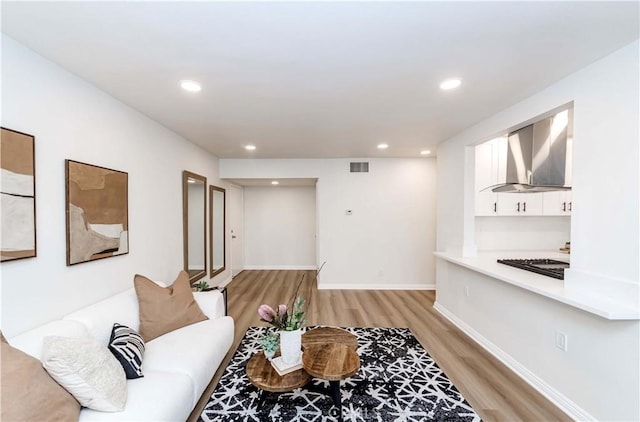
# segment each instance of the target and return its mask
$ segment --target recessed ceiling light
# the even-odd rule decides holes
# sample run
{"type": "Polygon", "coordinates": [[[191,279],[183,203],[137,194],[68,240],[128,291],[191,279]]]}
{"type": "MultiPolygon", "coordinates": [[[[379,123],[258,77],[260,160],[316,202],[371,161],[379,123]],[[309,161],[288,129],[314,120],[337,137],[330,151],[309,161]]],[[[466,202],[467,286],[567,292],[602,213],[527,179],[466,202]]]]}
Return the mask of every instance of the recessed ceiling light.
{"type": "Polygon", "coordinates": [[[440,89],[445,90],[449,90],[454,89],[460,86],[461,84],[461,80],[457,78],[453,78],[442,81],[440,84],[440,89]]]}
{"type": "Polygon", "coordinates": [[[390,146],[388,144],[382,143],[380,144],[378,144],[377,147],[379,149],[386,149],[390,146]]]}
{"type": "Polygon", "coordinates": [[[202,88],[200,84],[197,82],[190,80],[184,80],[180,81],[180,86],[185,90],[191,92],[200,92],[202,88]]]}
{"type": "Polygon", "coordinates": [[[246,145],[244,148],[247,150],[251,151],[256,150],[256,146],[254,145],[246,145]]]}
{"type": "Polygon", "coordinates": [[[422,155],[428,155],[432,152],[429,150],[423,150],[419,153],[422,155]]]}
{"type": "Polygon", "coordinates": [[[275,180],[270,183],[273,185],[278,185],[279,183],[279,181],[275,181],[275,180]]]}

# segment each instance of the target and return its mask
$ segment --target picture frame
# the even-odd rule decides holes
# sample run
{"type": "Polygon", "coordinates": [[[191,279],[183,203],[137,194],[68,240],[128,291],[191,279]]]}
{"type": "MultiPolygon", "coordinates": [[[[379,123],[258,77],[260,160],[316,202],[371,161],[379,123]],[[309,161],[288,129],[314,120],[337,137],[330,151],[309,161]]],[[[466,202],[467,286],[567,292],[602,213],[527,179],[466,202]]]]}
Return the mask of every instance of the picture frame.
{"type": "Polygon", "coordinates": [[[0,190],[1,194],[0,215],[0,262],[12,261],[37,256],[36,225],[35,154],[35,136],[11,129],[0,127],[0,190]]]}
{"type": "Polygon", "coordinates": [[[66,240],[67,266],[127,254],[129,249],[128,203],[128,173],[103,167],[66,159],[65,163],[66,207],[66,240]]]}

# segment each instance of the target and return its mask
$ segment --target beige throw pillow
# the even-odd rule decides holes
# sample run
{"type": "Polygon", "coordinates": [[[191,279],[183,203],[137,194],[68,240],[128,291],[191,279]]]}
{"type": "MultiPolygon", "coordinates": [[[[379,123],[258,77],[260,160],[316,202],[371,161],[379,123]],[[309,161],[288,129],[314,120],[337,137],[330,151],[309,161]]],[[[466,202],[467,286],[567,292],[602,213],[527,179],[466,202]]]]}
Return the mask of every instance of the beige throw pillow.
{"type": "Polygon", "coordinates": [[[42,363],[49,374],[84,406],[95,410],[109,412],[116,412],[124,410],[127,398],[126,376],[123,368],[107,347],[92,339],[83,339],[54,336],[47,336],[43,340],[42,363]]]}
{"type": "Polygon", "coordinates": [[[144,276],[138,275],[134,276],[134,284],[139,304],[140,322],[139,332],[146,343],[162,335],[182,327],[209,319],[202,311],[193,297],[188,275],[185,271],[181,271],[172,285],[166,288],[160,286],[144,276]]]}
{"type": "Polygon", "coordinates": [[[40,361],[5,342],[3,337],[0,350],[1,360],[1,407],[0,421],[20,421],[59,422],[78,421],[80,410],[80,405],[73,396],[51,378],[44,369],[40,361]]]}

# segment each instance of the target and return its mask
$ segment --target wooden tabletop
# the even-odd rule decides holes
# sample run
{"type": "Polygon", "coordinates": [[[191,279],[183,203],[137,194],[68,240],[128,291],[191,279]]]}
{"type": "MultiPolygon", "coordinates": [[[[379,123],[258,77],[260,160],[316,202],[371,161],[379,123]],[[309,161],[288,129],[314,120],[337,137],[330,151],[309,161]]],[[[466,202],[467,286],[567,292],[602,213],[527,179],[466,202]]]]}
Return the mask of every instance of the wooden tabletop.
{"type": "Polygon", "coordinates": [[[247,376],[252,384],[261,389],[272,392],[287,392],[303,386],[311,381],[311,376],[302,369],[280,376],[272,366],[270,361],[265,358],[264,353],[261,351],[252,356],[247,364],[246,369],[247,376]]]}
{"type": "Polygon", "coordinates": [[[343,344],[356,351],[358,346],[356,336],[343,329],[332,327],[320,327],[308,331],[302,335],[302,345],[305,352],[308,347],[319,345],[325,345],[331,343],[343,344]]]}
{"type": "Polygon", "coordinates": [[[305,371],[312,376],[318,378],[330,381],[336,381],[348,378],[356,373],[360,367],[360,360],[358,355],[354,349],[344,344],[334,343],[309,346],[305,348],[302,358],[305,371]]]}

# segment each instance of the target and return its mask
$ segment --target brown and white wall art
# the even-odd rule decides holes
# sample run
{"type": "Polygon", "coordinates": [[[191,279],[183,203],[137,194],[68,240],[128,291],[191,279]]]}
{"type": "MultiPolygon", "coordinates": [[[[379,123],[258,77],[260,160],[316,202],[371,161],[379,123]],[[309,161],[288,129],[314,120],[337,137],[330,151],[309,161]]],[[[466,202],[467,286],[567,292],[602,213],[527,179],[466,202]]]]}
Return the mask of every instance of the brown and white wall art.
{"type": "Polygon", "coordinates": [[[67,265],[71,265],[128,253],[128,173],[70,160],[66,160],[66,209],[67,231],[67,265]]]}
{"type": "Polygon", "coordinates": [[[0,212],[1,216],[0,243],[0,262],[32,257],[36,256],[35,194],[35,161],[34,146],[35,140],[33,136],[1,127],[0,140],[0,189],[1,193],[0,212]]]}

